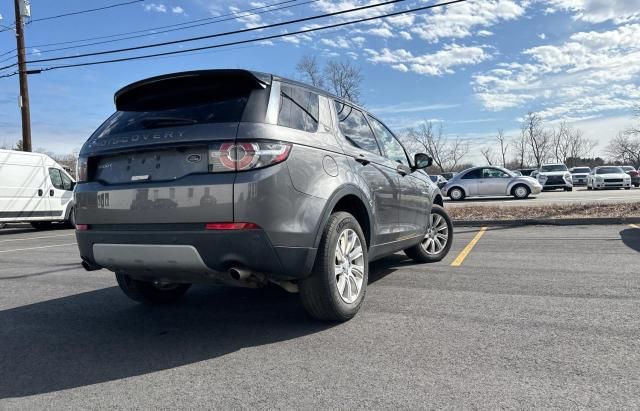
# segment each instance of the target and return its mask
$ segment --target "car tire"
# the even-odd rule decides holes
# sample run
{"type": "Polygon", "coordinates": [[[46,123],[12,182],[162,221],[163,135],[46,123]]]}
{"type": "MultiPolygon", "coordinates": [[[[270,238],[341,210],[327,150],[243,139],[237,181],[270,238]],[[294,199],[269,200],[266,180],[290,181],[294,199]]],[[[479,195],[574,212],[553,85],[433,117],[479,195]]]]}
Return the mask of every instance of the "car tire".
{"type": "Polygon", "coordinates": [[[119,286],[126,296],[135,301],[148,305],[152,305],[167,304],[175,302],[183,296],[191,286],[191,284],[172,284],[161,286],[157,286],[151,281],[136,280],[124,273],[116,273],[116,279],[119,286]]]}
{"type": "Polygon", "coordinates": [[[440,261],[448,255],[453,241],[453,227],[452,222],[446,210],[442,207],[434,204],[432,207],[431,214],[429,218],[429,227],[427,233],[422,241],[418,244],[410,248],[404,250],[405,254],[410,258],[419,263],[432,263],[440,261]],[[435,241],[436,239],[441,238],[445,235],[445,245],[435,241]]]}
{"type": "Polygon", "coordinates": [[[565,187],[564,190],[566,192],[572,192],[573,190],[573,188],[571,187],[565,187]]]}
{"type": "Polygon", "coordinates": [[[512,193],[513,197],[518,200],[523,200],[527,198],[528,198],[531,193],[531,190],[526,185],[522,184],[519,184],[514,187],[513,186],[512,193]]]}
{"type": "Polygon", "coordinates": [[[463,201],[466,196],[464,190],[458,187],[454,187],[449,190],[448,195],[451,200],[456,201],[463,201]]]}
{"type": "Polygon", "coordinates": [[[626,187],[623,189],[627,190],[631,190],[631,187],[626,187]]]}
{"type": "Polygon", "coordinates": [[[308,314],[317,319],[326,321],[343,322],[353,318],[359,310],[365,297],[368,278],[368,257],[366,240],[360,225],[353,215],[346,212],[337,212],[331,215],[324,229],[311,276],[299,281],[299,291],[302,303],[308,314]],[[362,251],[358,258],[345,259],[341,257],[347,249],[347,253],[358,255],[362,251]]]}
{"type": "Polygon", "coordinates": [[[30,224],[34,229],[39,230],[47,230],[51,229],[53,225],[52,222],[48,221],[35,221],[30,223],[30,224]]]}

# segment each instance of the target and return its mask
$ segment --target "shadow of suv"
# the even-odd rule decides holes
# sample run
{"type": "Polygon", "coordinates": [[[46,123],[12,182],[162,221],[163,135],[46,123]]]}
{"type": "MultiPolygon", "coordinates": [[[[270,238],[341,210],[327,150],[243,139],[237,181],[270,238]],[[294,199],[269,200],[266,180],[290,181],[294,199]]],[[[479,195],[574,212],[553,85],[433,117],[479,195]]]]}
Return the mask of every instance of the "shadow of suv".
{"type": "Polygon", "coordinates": [[[165,75],[136,82],[115,93],[116,112],[93,133],[81,150],[76,191],[76,235],[84,267],[89,270],[106,268],[115,272],[118,284],[127,296],[144,303],[169,303],[182,296],[193,282],[255,287],[273,282],[292,292],[299,291],[304,307],[313,317],[342,322],[354,316],[362,304],[368,282],[368,262],[402,250],[419,262],[439,261],[448,253],[453,235],[451,223],[442,206],[441,193],[424,173],[414,172],[430,165],[432,159],[421,153],[410,159],[402,145],[383,123],[359,107],[316,88],[268,74],[239,70],[208,70],[165,75]]]}

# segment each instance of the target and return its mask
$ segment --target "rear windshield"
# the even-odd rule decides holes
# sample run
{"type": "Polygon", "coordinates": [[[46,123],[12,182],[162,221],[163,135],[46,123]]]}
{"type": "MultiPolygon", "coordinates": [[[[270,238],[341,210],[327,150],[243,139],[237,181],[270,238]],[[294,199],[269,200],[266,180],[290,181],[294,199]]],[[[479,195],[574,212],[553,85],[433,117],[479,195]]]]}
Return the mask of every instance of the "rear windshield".
{"type": "Polygon", "coordinates": [[[617,167],[602,167],[604,168],[599,168],[596,170],[596,174],[624,174],[623,170],[621,168],[617,167]]]}
{"type": "Polygon", "coordinates": [[[568,170],[566,166],[564,165],[546,165],[541,167],[540,171],[543,172],[553,172],[566,171],[568,170]]]}
{"type": "Polygon", "coordinates": [[[185,79],[169,80],[141,87],[122,97],[118,103],[119,110],[100,126],[94,135],[96,139],[115,134],[167,127],[173,127],[209,123],[219,123],[240,122],[255,85],[233,79],[226,81],[217,81],[195,78],[185,79]]]}
{"type": "Polygon", "coordinates": [[[572,173],[590,173],[591,170],[588,168],[577,168],[573,169],[572,173]]]}

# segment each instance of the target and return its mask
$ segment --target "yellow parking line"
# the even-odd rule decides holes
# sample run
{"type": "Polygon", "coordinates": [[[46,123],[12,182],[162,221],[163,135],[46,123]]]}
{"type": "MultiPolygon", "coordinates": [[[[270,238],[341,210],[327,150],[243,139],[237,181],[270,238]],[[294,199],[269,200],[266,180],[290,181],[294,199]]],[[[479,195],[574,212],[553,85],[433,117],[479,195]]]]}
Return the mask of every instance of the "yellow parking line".
{"type": "Polygon", "coordinates": [[[639,226],[635,224],[629,224],[629,226],[636,229],[640,229],[640,226],[639,226]]]}
{"type": "Polygon", "coordinates": [[[482,237],[488,228],[483,226],[480,230],[467,246],[465,247],[457,257],[451,264],[452,267],[457,267],[461,266],[464,261],[482,237]]]}

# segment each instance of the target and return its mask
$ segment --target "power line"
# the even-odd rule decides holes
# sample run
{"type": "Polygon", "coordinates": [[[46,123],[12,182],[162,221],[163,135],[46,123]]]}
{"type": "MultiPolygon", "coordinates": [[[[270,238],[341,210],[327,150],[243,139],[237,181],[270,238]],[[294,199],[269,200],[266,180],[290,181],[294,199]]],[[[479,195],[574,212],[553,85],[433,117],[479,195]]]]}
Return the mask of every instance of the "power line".
{"type": "MultiPolygon", "coordinates": [[[[30,48],[40,48],[52,46],[79,43],[95,40],[106,39],[112,39],[114,40],[108,41],[77,45],[77,46],[45,50],[41,50],[40,53],[45,53],[94,45],[120,41],[135,38],[149,36],[184,29],[186,29],[233,20],[239,17],[247,17],[299,6],[319,1],[320,0],[311,0],[296,4],[270,9],[273,7],[296,2],[300,0],[286,0],[266,5],[210,17],[193,20],[181,23],[174,24],[133,31],[109,35],[93,37],[82,39],[52,43],[31,45],[30,48]],[[139,36],[124,37],[117,39],[113,39],[114,37],[120,37],[139,33],[147,33],[139,36]],[[180,27],[172,30],[158,31],[163,29],[180,27]],[[205,21],[208,23],[193,24],[205,21]],[[253,12],[257,10],[262,10],[264,11],[253,12]],[[234,16],[229,18],[222,17],[234,16]]],[[[16,48],[0,53],[0,57],[15,52],[16,48]]],[[[16,55],[0,60],[0,63],[9,60],[14,59],[16,55]]],[[[26,53],[31,56],[39,53],[26,53]]]]}
{"type": "MultiPolygon", "coordinates": [[[[140,46],[117,49],[89,53],[79,54],[71,56],[42,59],[38,59],[27,61],[28,64],[71,59],[124,52],[164,46],[213,38],[226,36],[273,28],[297,23],[306,22],[323,18],[335,16],[392,4],[403,2],[408,0],[389,0],[389,1],[328,13],[276,23],[260,26],[202,36],[193,37],[185,39],[154,43],[140,46]]],[[[15,66],[15,64],[0,67],[0,69],[9,68],[15,66]]]]}
{"type": "Polygon", "coordinates": [[[41,21],[49,20],[71,16],[94,12],[114,8],[119,7],[136,3],[144,2],[146,0],[135,0],[131,1],[125,2],[102,7],[84,10],[57,15],[40,18],[36,19],[31,19],[29,23],[41,21]]]}
{"type": "MultiPolygon", "coordinates": [[[[73,64],[46,67],[35,70],[31,70],[31,72],[38,72],[77,67],[106,64],[144,59],[156,57],[174,55],[203,50],[231,46],[275,39],[329,29],[381,19],[446,6],[465,2],[470,0],[451,0],[446,2],[425,6],[419,7],[372,17],[363,18],[346,22],[337,23],[329,25],[310,28],[288,33],[284,33],[256,38],[194,48],[154,54],[114,59],[73,64]]],[[[2,77],[9,77],[18,73],[16,72],[2,77]]]]}
{"type": "MultiPolygon", "coordinates": [[[[73,46],[57,48],[45,50],[41,50],[37,53],[26,53],[29,55],[39,54],[65,50],[74,49],[109,43],[144,37],[166,33],[177,31],[223,22],[253,15],[257,15],[289,8],[301,6],[303,5],[320,1],[321,0],[309,0],[304,2],[292,5],[266,10],[260,12],[244,14],[208,22],[190,25],[166,30],[156,31],[149,33],[136,35],[114,39],[96,42],[73,46]]],[[[35,48],[39,46],[31,46],[35,48]]]]}
{"type": "Polygon", "coordinates": [[[250,12],[276,6],[295,2],[300,0],[286,0],[266,5],[224,14],[216,16],[208,17],[175,24],[161,26],[139,30],[102,36],[93,37],[82,39],[45,44],[35,45],[32,47],[46,47],[58,45],[70,44],[80,42],[90,41],[116,37],[147,32],[186,25],[199,22],[212,20],[230,16],[235,16],[242,13],[250,12]]]}

